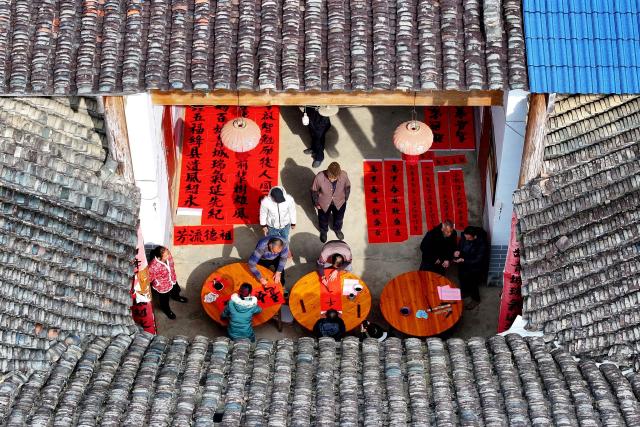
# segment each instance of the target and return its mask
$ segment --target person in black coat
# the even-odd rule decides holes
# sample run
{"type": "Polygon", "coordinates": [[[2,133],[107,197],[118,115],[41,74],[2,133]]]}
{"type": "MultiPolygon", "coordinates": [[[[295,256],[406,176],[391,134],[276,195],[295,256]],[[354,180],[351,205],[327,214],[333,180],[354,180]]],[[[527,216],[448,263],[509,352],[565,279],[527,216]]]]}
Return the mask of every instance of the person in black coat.
{"type": "Polygon", "coordinates": [[[326,312],[325,317],[318,320],[314,326],[313,331],[316,337],[331,337],[338,341],[343,338],[346,332],[346,328],[343,320],[339,317],[339,313],[335,310],[331,309],[326,312]]]}
{"type": "Polygon", "coordinates": [[[458,250],[454,252],[454,261],[458,266],[460,285],[463,297],[469,297],[473,300],[465,306],[468,310],[477,306],[480,301],[479,288],[480,281],[483,276],[484,262],[487,249],[487,244],[480,229],[469,226],[463,232],[463,236],[459,244],[458,250]]]}
{"type": "Polygon", "coordinates": [[[457,234],[453,227],[453,222],[446,220],[426,233],[421,243],[420,248],[422,252],[422,260],[419,270],[424,271],[430,271],[444,276],[450,264],[457,244],[457,234]]]}
{"type": "Polygon", "coordinates": [[[309,118],[308,128],[311,136],[311,148],[304,150],[304,154],[312,154],[314,160],[312,165],[313,169],[319,167],[324,159],[325,140],[326,134],[331,127],[331,123],[329,117],[321,116],[317,107],[305,107],[305,111],[309,118]]]}

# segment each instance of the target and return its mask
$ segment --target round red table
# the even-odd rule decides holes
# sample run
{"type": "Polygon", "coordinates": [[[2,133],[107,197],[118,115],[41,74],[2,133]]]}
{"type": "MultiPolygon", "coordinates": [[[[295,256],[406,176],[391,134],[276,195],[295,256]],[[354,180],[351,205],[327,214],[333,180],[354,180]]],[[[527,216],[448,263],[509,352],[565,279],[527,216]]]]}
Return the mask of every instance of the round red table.
{"type": "Polygon", "coordinates": [[[263,311],[253,317],[253,325],[256,326],[266,322],[279,312],[281,306],[283,301],[283,290],[282,285],[273,283],[272,278],[274,273],[262,266],[256,265],[263,277],[269,280],[265,290],[249,269],[249,264],[242,262],[238,262],[221,267],[209,275],[203,284],[201,294],[201,302],[206,313],[216,322],[223,325],[227,325],[227,321],[221,318],[222,309],[220,307],[220,303],[213,302],[209,303],[205,302],[205,296],[210,293],[218,294],[218,298],[222,300],[228,299],[235,291],[236,293],[242,283],[248,283],[252,285],[253,290],[252,295],[256,296],[265,297],[268,301],[273,290],[279,296],[280,302],[264,308],[259,298],[258,306],[263,307],[263,311]],[[214,289],[214,279],[222,282],[224,286],[221,290],[214,289]]]}
{"type": "Polygon", "coordinates": [[[409,335],[423,337],[437,335],[451,328],[461,317],[463,306],[462,301],[441,301],[438,295],[437,286],[449,286],[453,288],[458,288],[455,284],[439,274],[425,271],[414,271],[401,274],[393,279],[386,285],[381,294],[380,305],[383,316],[393,328],[409,335]],[[417,318],[416,313],[420,310],[427,312],[428,318],[417,318]],[[400,312],[403,306],[409,309],[408,316],[400,312]]]}
{"type": "MultiPolygon", "coordinates": [[[[309,330],[313,330],[314,325],[323,315],[321,312],[320,279],[317,272],[314,271],[302,277],[292,288],[289,297],[289,307],[294,318],[299,324],[309,330]]],[[[342,295],[342,312],[341,317],[344,321],[346,330],[349,331],[360,325],[368,316],[371,306],[371,295],[369,290],[365,283],[356,275],[348,272],[341,272],[341,281],[344,283],[344,279],[357,279],[362,287],[362,289],[352,301],[348,295],[342,295]]]]}

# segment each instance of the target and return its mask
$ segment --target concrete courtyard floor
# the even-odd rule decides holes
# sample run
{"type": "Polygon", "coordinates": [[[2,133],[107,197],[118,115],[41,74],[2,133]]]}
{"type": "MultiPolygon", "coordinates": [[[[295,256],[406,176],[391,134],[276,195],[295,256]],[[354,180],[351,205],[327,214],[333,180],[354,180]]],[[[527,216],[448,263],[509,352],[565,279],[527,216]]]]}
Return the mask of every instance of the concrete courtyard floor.
{"type": "MultiPolygon", "coordinates": [[[[331,161],[338,161],[350,177],[352,188],[343,228],[346,242],[350,245],[354,257],[353,272],[361,277],[369,287],[373,296],[370,319],[387,326],[379,311],[379,297],[386,283],[398,274],[419,269],[420,257],[419,247],[422,236],[413,236],[403,243],[368,244],[363,187],[362,159],[398,159],[400,155],[391,142],[394,130],[400,122],[410,119],[410,110],[406,108],[342,108],[338,114],[331,118],[332,127],[327,136],[325,161],[320,168],[311,169],[312,158],[302,152],[309,144],[308,132],[301,122],[301,114],[298,108],[281,108],[279,157],[280,183],[294,198],[298,206],[298,221],[296,229],[292,231],[290,244],[294,256],[286,268],[287,282],[286,288],[290,289],[300,277],[313,270],[322,244],[318,238],[317,217],[310,200],[309,188],[316,173],[326,168],[331,161]]],[[[247,260],[262,234],[258,226],[236,226],[234,243],[230,245],[192,246],[179,246],[172,249],[179,282],[189,300],[188,304],[170,303],[178,319],[170,320],[160,311],[156,309],[156,320],[159,333],[169,336],[182,335],[193,336],[198,335],[213,336],[224,335],[226,330],[208,317],[201,306],[200,293],[203,282],[211,272],[228,263],[247,260]]],[[[481,287],[482,304],[474,310],[466,310],[458,323],[443,335],[451,337],[487,336],[496,333],[500,288],[481,287]]],[[[472,225],[481,225],[479,176],[475,159],[475,152],[467,152],[467,163],[463,167],[469,210],[469,220],[472,225]]],[[[255,329],[257,337],[276,339],[283,337],[299,337],[310,334],[296,323],[285,324],[282,332],[278,332],[274,321],[255,329]]],[[[176,225],[199,224],[199,217],[180,216],[175,218],[176,225]]],[[[457,282],[455,271],[450,271],[448,277],[457,282]]],[[[330,230],[328,239],[334,239],[336,235],[330,230]]]]}

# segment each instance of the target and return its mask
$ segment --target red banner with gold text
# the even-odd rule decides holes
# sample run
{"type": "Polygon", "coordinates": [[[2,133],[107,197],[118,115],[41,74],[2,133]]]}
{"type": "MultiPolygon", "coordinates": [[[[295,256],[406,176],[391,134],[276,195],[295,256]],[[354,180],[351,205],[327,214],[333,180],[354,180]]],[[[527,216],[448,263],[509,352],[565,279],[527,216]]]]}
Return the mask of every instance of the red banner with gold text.
{"type": "Polygon", "coordinates": [[[454,211],[450,175],[450,171],[438,171],[438,190],[440,206],[440,217],[442,221],[449,220],[454,221],[454,211]]]}

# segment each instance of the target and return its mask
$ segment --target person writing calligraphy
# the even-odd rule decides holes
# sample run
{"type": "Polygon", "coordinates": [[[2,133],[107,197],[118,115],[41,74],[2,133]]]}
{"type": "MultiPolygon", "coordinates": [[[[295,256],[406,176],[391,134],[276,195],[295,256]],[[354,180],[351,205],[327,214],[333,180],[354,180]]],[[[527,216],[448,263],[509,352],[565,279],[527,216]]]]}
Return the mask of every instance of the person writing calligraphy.
{"type": "Polygon", "coordinates": [[[257,280],[264,286],[269,282],[262,275],[255,265],[261,265],[269,269],[274,272],[273,282],[285,284],[284,268],[286,264],[289,252],[288,242],[283,237],[278,237],[266,236],[259,240],[254,251],[248,261],[250,270],[257,280]]]}
{"type": "Polygon", "coordinates": [[[296,224],[296,205],[292,196],[286,193],[283,187],[279,186],[271,187],[269,194],[261,200],[260,207],[260,223],[266,237],[271,236],[281,237],[289,241],[289,234],[291,229],[295,228],[296,224]]]}
{"type": "Polygon", "coordinates": [[[457,243],[457,234],[454,228],[452,221],[446,219],[443,223],[439,224],[431,230],[427,232],[422,241],[420,247],[422,254],[422,259],[419,271],[429,271],[445,276],[446,270],[450,265],[457,243]]]}
{"type": "Polygon", "coordinates": [[[170,307],[169,298],[182,303],[187,303],[188,299],[180,295],[181,289],[177,281],[173,258],[169,250],[165,247],[161,246],[156,246],[151,253],[151,260],[148,265],[149,279],[153,289],[159,294],[159,304],[161,309],[169,319],[175,319],[176,315],[172,311],[170,307]]]}
{"type": "Polygon", "coordinates": [[[484,277],[485,260],[487,249],[486,240],[484,236],[484,230],[477,227],[468,226],[464,229],[462,238],[459,244],[458,250],[453,253],[454,257],[453,262],[458,265],[459,278],[462,295],[465,299],[465,308],[470,310],[476,307],[480,301],[479,286],[481,278],[484,277]]]}
{"type": "Polygon", "coordinates": [[[352,254],[349,246],[344,242],[340,240],[333,240],[326,243],[323,247],[317,262],[317,271],[322,283],[326,285],[327,280],[335,280],[337,277],[340,271],[352,271],[352,254]],[[325,277],[325,269],[329,268],[333,270],[328,277],[325,277]]]}
{"type": "Polygon", "coordinates": [[[229,320],[227,331],[229,337],[234,341],[245,339],[255,342],[255,334],[252,326],[253,316],[260,313],[262,309],[258,304],[257,298],[251,295],[252,291],[252,286],[247,283],[243,283],[240,287],[237,293],[233,293],[221,315],[222,318],[229,320]]]}
{"type": "Polygon", "coordinates": [[[341,169],[340,165],[336,162],[332,162],[325,171],[318,173],[314,179],[312,184],[311,191],[312,203],[317,210],[321,242],[325,243],[327,239],[329,220],[330,216],[333,215],[333,229],[338,239],[343,241],[344,237],[342,230],[343,221],[347,202],[349,197],[351,186],[347,173],[341,169]]]}

